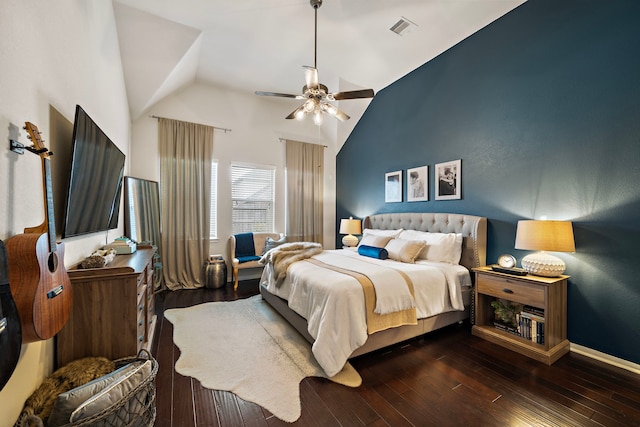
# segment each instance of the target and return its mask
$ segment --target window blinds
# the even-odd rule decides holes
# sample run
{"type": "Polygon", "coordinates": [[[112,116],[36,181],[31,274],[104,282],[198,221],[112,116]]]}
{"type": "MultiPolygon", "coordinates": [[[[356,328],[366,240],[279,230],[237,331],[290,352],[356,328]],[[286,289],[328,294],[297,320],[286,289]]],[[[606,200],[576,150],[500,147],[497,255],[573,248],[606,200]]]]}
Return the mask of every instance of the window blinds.
{"type": "Polygon", "coordinates": [[[274,226],[274,190],[275,172],[274,168],[242,165],[231,165],[232,191],[232,230],[233,234],[245,232],[273,232],[274,226]]]}

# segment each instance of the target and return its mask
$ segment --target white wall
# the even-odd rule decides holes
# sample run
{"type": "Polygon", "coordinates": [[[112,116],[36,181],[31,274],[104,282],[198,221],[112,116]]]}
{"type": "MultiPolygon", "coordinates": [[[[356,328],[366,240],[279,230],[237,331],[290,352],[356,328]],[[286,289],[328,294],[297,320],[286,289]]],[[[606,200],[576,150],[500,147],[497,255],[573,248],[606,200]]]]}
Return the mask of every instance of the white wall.
{"type": "MultiPolygon", "coordinates": [[[[40,158],[28,152],[21,156],[8,150],[9,139],[17,139],[26,145],[30,144],[22,127],[26,120],[37,125],[48,148],[61,148],[72,141],[58,141],[50,138],[51,125],[49,112],[51,106],[69,121],[73,121],[76,103],[82,106],[127,156],[129,151],[130,121],[111,0],[58,0],[54,2],[31,0],[3,0],[0,16],[0,56],[2,63],[0,70],[0,138],[3,150],[0,156],[0,239],[4,240],[28,227],[42,223],[44,217],[40,158]]],[[[10,380],[0,392],[0,427],[11,426],[19,414],[26,399],[53,369],[53,339],[23,345],[19,362],[10,380]]],[[[67,267],[77,263],[106,241],[123,234],[122,220],[120,229],[111,231],[109,236],[102,234],[65,240],[65,263],[67,267]]],[[[51,161],[53,170],[57,166],[55,154],[51,161]]],[[[54,187],[59,188],[60,184],[54,182],[54,187]]]]}
{"type": "MultiPolygon", "coordinates": [[[[229,260],[228,240],[231,234],[231,196],[230,165],[233,162],[276,166],[276,231],[285,232],[285,208],[284,143],[279,138],[286,138],[325,145],[325,215],[324,232],[325,247],[333,248],[335,237],[335,168],[336,138],[338,122],[328,116],[322,126],[315,126],[312,120],[300,121],[283,119],[299,105],[294,101],[260,97],[199,83],[194,83],[154,105],[147,114],[133,123],[132,138],[132,176],[159,181],[159,167],[157,137],[157,120],[149,116],[158,116],[232,129],[229,133],[219,129],[214,132],[214,156],[218,161],[218,240],[211,243],[210,254],[224,254],[225,260],[229,260]]],[[[243,271],[240,279],[256,276],[243,271]]]]}
{"type": "MultiPolygon", "coordinates": [[[[156,119],[148,118],[150,114],[230,128],[231,132],[216,131],[214,137],[214,154],[219,163],[219,240],[212,243],[211,253],[227,254],[231,224],[229,203],[225,201],[230,199],[229,164],[235,162],[275,165],[277,169],[277,230],[284,230],[284,152],[280,137],[327,145],[325,155],[325,243],[333,246],[335,231],[335,153],[345,140],[337,141],[337,134],[346,134],[335,120],[328,120],[319,128],[310,121],[300,122],[284,119],[296,106],[292,101],[258,97],[200,84],[194,84],[157,104],[131,127],[111,0],[60,0],[53,2],[30,0],[5,0],[0,15],[0,95],[0,136],[6,150],[0,156],[0,239],[4,240],[28,227],[40,224],[44,217],[42,189],[39,158],[29,152],[21,156],[7,150],[9,138],[30,145],[22,128],[25,121],[34,122],[42,132],[46,145],[55,152],[69,152],[70,140],[51,138],[50,109],[54,109],[70,127],[76,104],[80,104],[127,156],[126,174],[154,180],[159,180],[156,119]]],[[[12,377],[0,392],[0,427],[11,426],[19,414],[26,399],[53,370],[54,346],[53,339],[22,345],[20,359],[12,377]]],[[[106,242],[125,233],[121,214],[119,228],[110,232],[64,239],[66,268],[76,264],[106,242]]],[[[63,192],[67,183],[54,183],[54,197],[63,192]]],[[[52,158],[52,169],[64,167],[59,156],[52,158]]]]}

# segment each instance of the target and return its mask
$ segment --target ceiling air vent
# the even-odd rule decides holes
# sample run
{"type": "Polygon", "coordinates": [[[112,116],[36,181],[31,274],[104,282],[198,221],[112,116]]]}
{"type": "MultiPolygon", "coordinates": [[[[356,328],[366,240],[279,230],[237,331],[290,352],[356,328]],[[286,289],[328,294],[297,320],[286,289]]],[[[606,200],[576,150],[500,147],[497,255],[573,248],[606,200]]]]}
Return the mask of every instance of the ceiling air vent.
{"type": "Polygon", "coordinates": [[[417,25],[411,21],[404,17],[400,17],[402,18],[389,29],[393,32],[401,36],[409,34],[417,25]]]}

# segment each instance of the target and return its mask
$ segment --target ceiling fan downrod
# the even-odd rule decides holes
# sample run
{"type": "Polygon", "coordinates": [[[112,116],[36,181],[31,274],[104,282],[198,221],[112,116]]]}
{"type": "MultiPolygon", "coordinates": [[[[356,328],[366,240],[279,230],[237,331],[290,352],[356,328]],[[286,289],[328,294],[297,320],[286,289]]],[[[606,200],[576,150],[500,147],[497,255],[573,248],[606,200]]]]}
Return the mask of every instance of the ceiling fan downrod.
{"type": "Polygon", "coordinates": [[[314,68],[318,69],[317,68],[317,13],[319,8],[322,4],[322,0],[310,0],[310,3],[314,10],[314,68]]]}

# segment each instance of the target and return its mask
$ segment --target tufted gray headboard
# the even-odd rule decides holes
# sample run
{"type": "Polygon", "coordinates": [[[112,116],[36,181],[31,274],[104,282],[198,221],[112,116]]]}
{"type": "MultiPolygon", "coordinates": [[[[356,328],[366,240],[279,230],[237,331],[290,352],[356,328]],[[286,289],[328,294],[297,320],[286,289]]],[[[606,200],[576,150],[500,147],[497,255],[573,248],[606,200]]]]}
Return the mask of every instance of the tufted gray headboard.
{"type": "Polygon", "coordinates": [[[376,229],[402,229],[444,233],[461,233],[463,237],[463,249],[460,264],[470,269],[476,267],[486,265],[486,239],[487,221],[485,217],[460,214],[444,213],[389,213],[385,214],[377,214],[368,216],[363,219],[363,228],[376,229]]]}

